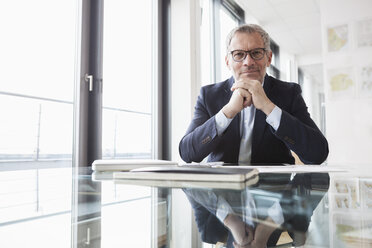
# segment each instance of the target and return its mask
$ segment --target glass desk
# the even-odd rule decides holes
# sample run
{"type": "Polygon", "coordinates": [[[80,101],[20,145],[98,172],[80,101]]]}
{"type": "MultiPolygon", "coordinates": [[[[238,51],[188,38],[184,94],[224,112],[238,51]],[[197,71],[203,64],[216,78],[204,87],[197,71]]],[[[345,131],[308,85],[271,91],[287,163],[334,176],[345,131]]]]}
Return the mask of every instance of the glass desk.
{"type": "Polygon", "coordinates": [[[285,247],[292,245],[308,247],[372,247],[372,177],[364,174],[360,175],[339,172],[335,173],[274,174],[266,173],[259,174],[257,180],[253,180],[245,186],[220,184],[201,185],[188,182],[179,182],[175,185],[170,182],[132,181],[125,180],[117,181],[111,180],[109,174],[93,175],[90,168],[82,168],[77,171],[70,168],[57,168],[53,169],[36,169],[12,171],[0,171],[0,248],[31,247],[145,247],[231,247],[234,239],[243,242],[256,235],[255,230],[265,230],[270,227],[274,231],[268,238],[268,246],[285,247]],[[223,224],[227,217],[229,221],[223,224]]]}

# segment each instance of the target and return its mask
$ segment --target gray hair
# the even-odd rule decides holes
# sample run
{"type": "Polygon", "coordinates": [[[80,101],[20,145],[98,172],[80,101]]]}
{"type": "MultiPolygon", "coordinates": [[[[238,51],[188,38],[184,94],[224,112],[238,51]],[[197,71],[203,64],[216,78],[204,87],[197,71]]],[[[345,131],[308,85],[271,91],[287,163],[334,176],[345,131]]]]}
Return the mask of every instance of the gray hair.
{"type": "Polygon", "coordinates": [[[231,41],[235,34],[239,32],[242,33],[249,33],[247,34],[258,33],[261,37],[262,39],[264,44],[264,48],[268,51],[271,51],[270,46],[270,38],[268,34],[261,26],[254,24],[246,24],[239,26],[231,30],[226,39],[226,49],[227,53],[229,52],[229,48],[231,41]]]}

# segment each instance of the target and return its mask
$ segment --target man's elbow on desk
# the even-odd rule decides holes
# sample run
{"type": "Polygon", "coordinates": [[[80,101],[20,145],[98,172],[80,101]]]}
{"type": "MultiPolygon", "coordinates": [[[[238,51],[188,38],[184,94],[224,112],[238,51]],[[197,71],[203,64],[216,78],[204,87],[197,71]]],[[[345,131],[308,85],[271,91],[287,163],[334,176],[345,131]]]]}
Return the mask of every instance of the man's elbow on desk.
{"type": "Polygon", "coordinates": [[[196,162],[198,163],[202,161],[204,159],[202,158],[197,158],[197,154],[195,153],[193,148],[192,145],[187,144],[187,142],[183,139],[182,139],[179,145],[179,152],[181,159],[187,163],[196,162]]]}
{"type": "Polygon", "coordinates": [[[298,155],[301,161],[306,164],[321,164],[327,159],[329,152],[328,143],[326,139],[324,139],[324,141],[320,146],[315,149],[312,149],[308,151],[306,151],[306,154],[301,156],[302,155],[298,155]]]}

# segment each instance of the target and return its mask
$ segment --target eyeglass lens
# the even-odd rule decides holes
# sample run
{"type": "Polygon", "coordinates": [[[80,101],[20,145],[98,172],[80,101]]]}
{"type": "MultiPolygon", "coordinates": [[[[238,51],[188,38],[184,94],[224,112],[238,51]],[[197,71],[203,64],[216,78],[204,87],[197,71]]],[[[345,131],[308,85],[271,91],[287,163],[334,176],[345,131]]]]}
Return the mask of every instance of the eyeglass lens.
{"type": "Polygon", "coordinates": [[[236,50],[232,51],[232,56],[234,60],[234,61],[239,62],[243,61],[246,57],[249,54],[251,58],[255,60],[259,60],[263,58],[264,57],[265,49],[263,48],[259,48],[248,51],[240,50],[236,50]]]}

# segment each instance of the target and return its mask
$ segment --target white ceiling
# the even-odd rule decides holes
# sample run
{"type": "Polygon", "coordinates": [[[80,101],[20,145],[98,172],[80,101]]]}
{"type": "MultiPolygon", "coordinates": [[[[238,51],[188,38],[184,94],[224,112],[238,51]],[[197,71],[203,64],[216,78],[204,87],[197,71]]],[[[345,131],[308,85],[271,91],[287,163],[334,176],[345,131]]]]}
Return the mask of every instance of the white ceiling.
{"type": "Polygon", "coordinates": [[[320,12],[318,0],[241,0],[240,3],[245,10],[247,16],[252,16],[259,21],[259,22],[276,42],[288,52],[299,56],[307,54],[321,54],[321,33],[320,12]]]}
{"type": "MultiPolygon", "coordinates": [[[[281,48],[290,53],[295,55],[299,59],[306,56],[321,56],[322,51],[321,36],[321,20],[319,4],[319,0],[237,0],[244,10],[247,16],[251,16],[255,19],[262,25],[272,38],[281,48]]],[[[322,66],[318,63],[313,66],[311,65],[301,66],[301,69],[307,74],[314,77],[318,81],[322,81],[322,66]]]]}

